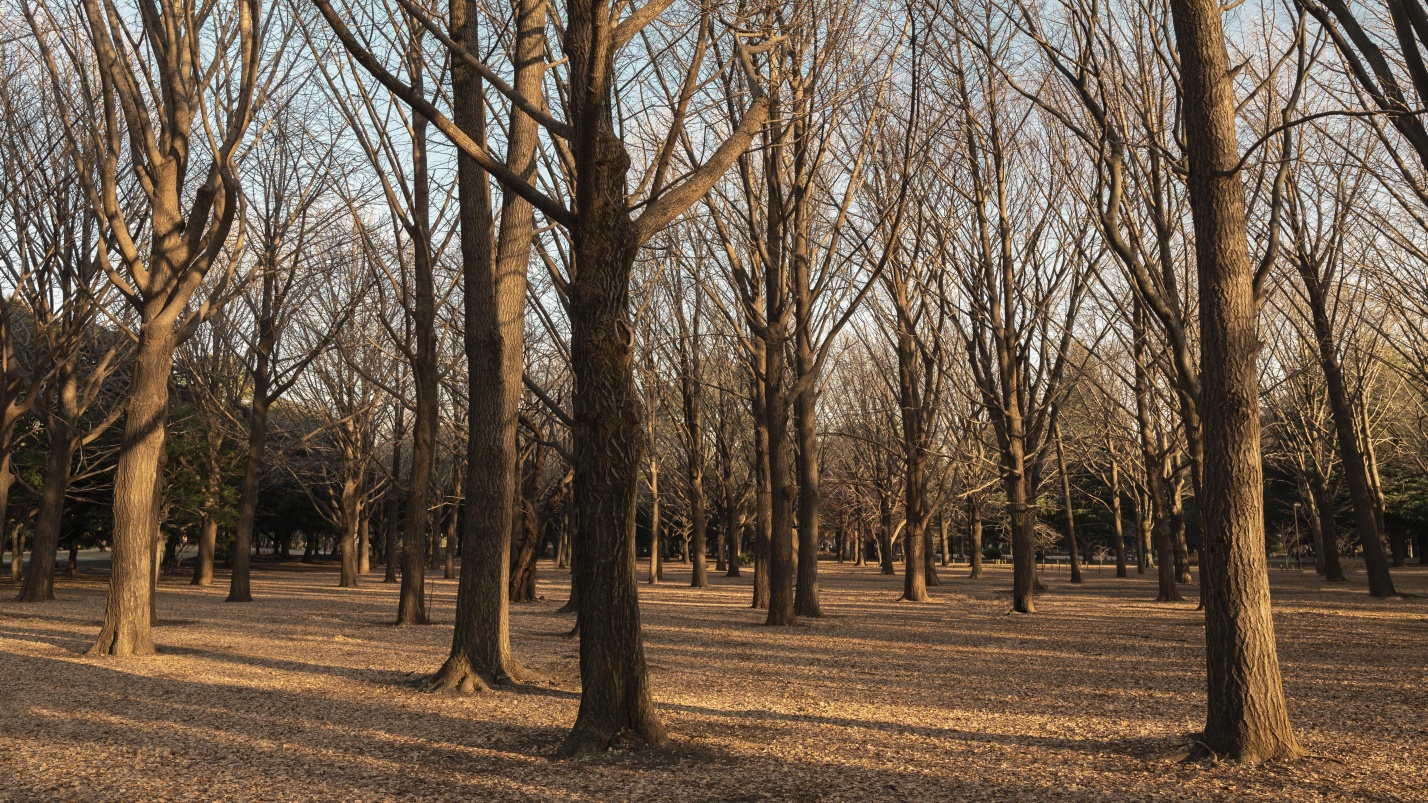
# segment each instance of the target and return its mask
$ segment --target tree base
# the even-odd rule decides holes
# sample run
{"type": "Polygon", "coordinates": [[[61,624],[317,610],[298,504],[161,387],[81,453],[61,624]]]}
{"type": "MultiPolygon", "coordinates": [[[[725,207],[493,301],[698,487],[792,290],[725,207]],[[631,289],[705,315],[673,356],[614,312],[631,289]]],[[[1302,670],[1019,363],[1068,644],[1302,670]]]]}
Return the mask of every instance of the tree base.
{"type": "Polygon", "coordinates": [[[1187,754],[1181,759],[1181,763],[1188,764],[1231,762],[1250,766],[1272,762],[1289,762],[1305,757],[1306,753],[1291,734],[1285,738],[1272,738],[1218,751],[1206,741],[1203,734],[1199,734],[1194,740],[1187,754]]]}
{"type": "Polygon", "coordinates": [[[556,752],[558,758],[574,758],[602,753],[619,744],[648,747],[661,747],[669,744],[669,736],[657,716],[651,714],[626,727],[583,725],[579,720],[556,752]]]}
{"type": "Polygon", "coordinates": [[[466,694],[489,691],[497,687],[518,685],[534,679],[533,675],[514,663],[500,670],[480,671],[473,667],[468,659],[453,656],[448,658],[441,668],[433,675],[420,683],[421,690],[428,693],[466,694]]]}
{"type": "Polygon", "coordinates": [[[90,656],[137,657],[151,656],[156,653],[151,635],[129,632],[131,628],[116,628],[105,624],[96,642],[85,654],[90,656]]]}

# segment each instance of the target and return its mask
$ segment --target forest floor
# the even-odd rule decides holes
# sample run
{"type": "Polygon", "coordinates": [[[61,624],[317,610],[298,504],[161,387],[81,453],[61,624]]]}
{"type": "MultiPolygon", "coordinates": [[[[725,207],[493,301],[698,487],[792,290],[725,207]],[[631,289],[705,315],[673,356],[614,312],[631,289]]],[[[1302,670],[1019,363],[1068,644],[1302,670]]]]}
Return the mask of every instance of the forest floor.
{"type": "MultiPolygon", "coordinates": [[[[1272,571],[1275,622],[1292,720],[1309,758],[1259,767],[1179,762],[1204,719],[1202,618],[1189,585],[1184,604],[1155,604],[1153,573],[1117,581],[1111,569],[1090,568],[1085,585],[1070,586],[1065,566],[1048,570],[1036,615],[1009,615],[1009,567],[990,567],[981,580],[967,580],[965,567],[947,568],[930,604],[900,604],[901,578],[827,561],[820,568],[824,618],[773,630],[748,606],[750,578],[714,577],[710,590],[688,589],[689,567],[667,564],[665,584],[639,588],[653,689],[673,743],[662,749],[621,748],[597,757],[561,762],[551,758],[579,708],[577,642],[566,637],[574,617],[555,612],[566,599],[568,575],[543,563],[537,603],[513,605],[511,628],[517,656],[548,682],[468,696],[431,695],[413,684],[440,665],[448,649],[456,581],[432,580],[435,627],[394,628],[395,588],[372,576],[358,590],[337,589],[336,566],[257,563],[251,605],[225,605],[226,575],[208,589],[165,577],[160,594],[159,656],[139,659],[88,658],[82,654],[97,632],[106,594],[102,575],[59,579],[56,603],[18,605],[8,584],[0,592],[0,801],[320,800],[536,800],[597,801],[912,800],[1425,801],[1428,789],[1428,599],[1371,600],[1359,571],[1347,585],[1326,586],[1310,572],[1272,571]]],[[[1395,570],[1399,590],[1428,596],[1428,566],[1395,570]]]]}

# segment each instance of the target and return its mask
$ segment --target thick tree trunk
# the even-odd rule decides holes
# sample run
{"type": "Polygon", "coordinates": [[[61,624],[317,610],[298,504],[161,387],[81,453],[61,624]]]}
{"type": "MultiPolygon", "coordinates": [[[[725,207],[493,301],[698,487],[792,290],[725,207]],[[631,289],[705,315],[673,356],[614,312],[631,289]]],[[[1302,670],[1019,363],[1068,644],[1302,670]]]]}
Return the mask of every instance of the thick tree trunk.
{"type": "MultiPolygon", "coordinates": [[[[602,751],[622,732],[629,732],[652,745],[669,741],[653,703],[643,648],[637,592],[634,537],[638,474],[644,451],[643,408],[633,382],[634,331],[629,320],[629,283],[638,243],[626,210],[626,177],[630,161],[613,128],[610,88],[598,78],[592,88],[586,80],[570,82],[575,154],[577,219],[571,231],[576,270],[569,288],[572,364],[574,379],[572,442],[574,459],[573,502],[575,518],[574,581],[580,593],[576,624],[580,635],[581,702],[576,723],[558,752],[566,756],[602,751]]],[[[612,76],[613,60],[597,31],[609,32],[609,9],[599,0],[573,0],[569,5],[565,42],[573,72],[582,76],[612,76]]]]}
{"type": "Polygon", "coordinates": [[[1204,465],[1201,527],[1206,565],[1202,566],[1206,626],[1208,710],[1202,741],[1207,751],[1246,763],[1298,757],[1302,752],[1292,732],[1283,693],[1275,643],[1264,549],[1263,483],[1260,441],[1257,311],[1252,267],[1248,252],[1234,92],[1221,21],[1222,9],[1216,0],[1170,0],[1180,60],[1189,173],[1188,184],[1194,227],[1199,282],[1204,465]]]}
{"type": "Polygon", "coordinates": [[[113,484],[113,531],[110,581],[104,623],[90,655],[140,656],[153,654],[151,589],[158,529],[156,502],[160,491],[169,397],[168,393],[175,342],[170,319],[146,308],[132,370],[125,416],[125,427],[113,484]]]}

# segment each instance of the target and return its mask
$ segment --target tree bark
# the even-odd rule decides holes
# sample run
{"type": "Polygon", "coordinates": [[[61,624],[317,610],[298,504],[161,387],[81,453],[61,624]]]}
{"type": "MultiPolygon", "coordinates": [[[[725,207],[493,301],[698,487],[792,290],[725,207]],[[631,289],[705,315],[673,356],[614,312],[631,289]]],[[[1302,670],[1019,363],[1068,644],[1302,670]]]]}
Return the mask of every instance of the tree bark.
{"type": "Polygon", "coordinates": [[[1208,710],[1202,741],[1208,751],[1246,763],[1293,758],[1303,754],[1289,724],[1276,651],[1265,557],[1262,466],[1260,443],[1257,307],[1247,240],[1234,93],[1221,21],[1222,9],[1215,0],[1170,0],[1180,60],[1189,173],[1188,188],[1194,226],[1199,283],[1204,464],[1202,514],[1205,563],[1202,569],[1206,626],[1208,710]]]}
{"type": "Polygon", "coordinates": [[[110,580],[104,622],[90,655],[140,656],[153,654],[151,585],[154,573],[155,545],[158,540],[157,501],[165,444],[170,380],[175,342],[172,318],[159,314],[160,302],[146,302],[126,407],[124,432],[113,485],[114,511],[110,580]]]}
{"type": "Polygon", "coordinates": [[[1333,496],[1329,488],[1327,479],[1318,471],[1311,479],[1311,493],[1315,511],[1317,524],[1316,563],[1322,564],[1325,580],[1331,582],[1342,582],[1346,580],[1339,553],[1337,530],[1337,525],[1333,513],[1333,496]]]}
{"type": "Polygon", "coordinates": [[[1111,463],[1111,509],[1113,528],[1113,545],[1116,561],[1116,577],[1123,578],[1128,577],[1126,549],[1123,526],[1119,467],[1118,461],[1113,459],[1111,463]]]}
{"type": "Polygon", "coordinates": [[[70,480],[74,442],[63,412],[47,416],[50,449],[46,462],[45,476],[41,489],[32,546],[29,571],[24,574],[21,590],[16,600],[22,602],[38,602],[54,600],[53,588],[54,574],[65,500],[70,480]]]}
{"type": "Polygon", "coordinates": [[[1369,475],[1365,452],[1361,447],[1355,412],[1339,360],[1332,325],[1328,315],[1324,290],[1314,267],[1301,258],[1294,261],[1305,285],[1318,352],[1320,366],[1325,378],[1325,390],[1329,401],[1343,469],[1354,514],[1355,526],[1363,552],[1370,595],[1379,598],[1387,598],[1396,595],[1383,542],[1382,524],[1376,513],[1376,499],[1369,475]]]}
{"type": "Polygon", "coordinates": [[[983,522],[980,501],[975,496],[968,498],[969,526],[969,556],[970,568],[969,579],[977,579],[982,576],[983,568],[983,522]]]}
{"type": "Polygon", "coordinates": [[[212,586],[218,527],[218,523],[215,518],[209,517],[204,519],[200,533],[194,573],[191,584],[198,586],[212,586]]]}
{"type": "Polygon", "coordinates": [[[260,346],[255,357],[255,369],[252,375],[254,383],[253,399],[249,414],[248,445],[244,473],[240,486],[237,522],[231,564],[230,590],[226,602],[251,602],[250,575],[250,556],[254,547],[254,531],[258,498],[265,454],[267,434],[268,404],[266,354],[260,346]]]}

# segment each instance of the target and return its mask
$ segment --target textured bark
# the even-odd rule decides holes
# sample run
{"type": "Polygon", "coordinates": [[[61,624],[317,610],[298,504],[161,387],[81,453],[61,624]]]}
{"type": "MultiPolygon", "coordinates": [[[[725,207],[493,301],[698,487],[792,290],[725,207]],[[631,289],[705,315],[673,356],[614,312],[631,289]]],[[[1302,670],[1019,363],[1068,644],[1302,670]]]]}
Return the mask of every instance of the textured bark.
{"type": "Polygon", "coordinates": [[[159,316],[159,303],[149,303],[146,308],[135,359],[126,409],[123,438],[114,478],[114,518],[110,580],[104,621],[95,645],[88,651],[93,655],[137,656],[153,654],[151,587],[155,570],[155,546],[158,541],[156,500],[160,491],[159,482],[165,444],[170,378],[175,341],[170,318],[159,316]]]}
{"type": "Polygon", "coordinates": [[[1235,95],[1227,57],[1219,4],[1213,0],[1170,0],[1180,58],[1189,172],[1188,185],[1195,235],[1200,304],[1204,466],[1202,512],[1205,564],[1202,569],[1206,626],[1208,710],[1202,742],[1208,751],[1247,763],[1302,755],[1289,723],[1276,651],[1265,557],[1262,466],[1260,444],[1257,308],[1248,248],[1236,129],[1235,95]]]}
{"type": "Polygon", "coordinates": [[[575,270],[569,289],[572,364],[574,379],[572,442],[573,449],[574,581],[581,591],[576,623],[580,635],[581,703],[574,727],[558,751],[565,756],[604,751],[621,732],[630,732],[648,744],[663,744],[669,740],[653,704],[641,634],[635,563],[635,515],[638,474],[645,447],[642,426],[643,407],[633,381],[634,330],[629,321],[629,281],[639,242],[626,207],[626,181],[630,159],[614,130],[611,81],[616,69],[610,48],[610,8],[601,0],[570,0],[567,11],[565,47],[575,79],[569,85],[575,164],[575,207],[579,212],[571,231],[575,270]]]}

